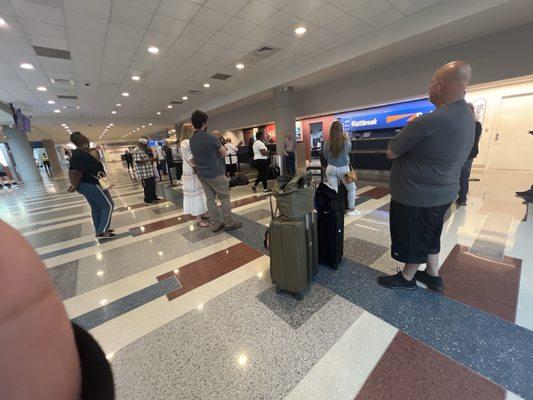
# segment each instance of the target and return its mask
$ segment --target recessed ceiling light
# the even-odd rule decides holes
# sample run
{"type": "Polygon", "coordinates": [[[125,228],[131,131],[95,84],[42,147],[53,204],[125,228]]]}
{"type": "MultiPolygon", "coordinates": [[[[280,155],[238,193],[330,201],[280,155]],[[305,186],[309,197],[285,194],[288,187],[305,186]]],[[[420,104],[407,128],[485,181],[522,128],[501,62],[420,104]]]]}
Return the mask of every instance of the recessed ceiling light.
{"type": "Polygon", "coordinates": [[[2,18],[0,18],[0,27],[6,27],[7,25],[6,21],[2,18]]]}
{"type": "Polygon", "coordinates": [[[43,86],[40,86],[36,88],[37,90],[43,92],[47,91],[47,88],[43,86]]]}
{"type": "Polygon", "coordinates": [[[79,111],[80,107],[78,104],[76,107],[79,111]]]}
{"type": "Polygon", "coordinates": [[[141,128],[137,128],[136,131],[139,131],[140,129],[141,128]]]}
{"type": "Polygon", "coordinates": [[[35,69],[34,68],[34,66],[32,64],[28,63],[21,63],[20,66],[22,69],[31,70],[35,69]]]}
{"type": "Polygon", "coordinates": [[[114,110],[110,113],[115,114],[117,114],[117,112],[118,111],[114,110]]]}
{"type": "Polygon", "coordinates": [[[59,113],[62,112],[58,109],[55,109],[54,112],[55,113],[59,113]]]}
{"type": "Polygon", "coordinates": [[[174,107],[171,105],[167,105],[168,110],[169,109],[172,109],[174,107]]]}
{"type": "Polygon", "coordinates": [[[116,104],[117,107],[121,107],[121,104],[119,103],[116,104]]]}
{"type": "Polygon", "coordinates": [[[152,123],[149,123],[149,126],[152,126],[152,123]]]}
{"type": "Polygon", "coordinates": [[[294,30],[295,34],[300,36],[304,34],[305,34],[307,29],[305,27],[301,26],[298,27],[294,30]]]}
{"type": "Polygon", "coordinates": [[[239,63],[236,65],[236,68],[240,70],[244,69],[245,66],[243,65],[245,64],[239,63]]]}
{"type": "Polygon", "coordinates": [[[203,87],[208,88],[210,87],[210,84],[209,83],[205,83],[204,82],[203,87]]]}
{"type": "Polygon", "coordinates": [[[186,96],[182,96],[182,100],[188,100],[188,97],[186,96]]]}
{"type": "Polygon", "coordinates": [[[50,104],[55,104],[55,101],[53,100],[48,100],[47,103],[50,104]]]}
{"type": "Polygon", "coordinates": [[[114,124],[112,123],[110,123],[109,126],[114,126],[114,124]]]}
{"type": "Polygon", "coordinates": [[[130,94],[127,92],[123,92],[122,95],[124,97],[129,97],[130,94]]]}
{"type": "Polygon", "coordinates": [[[142,125],[142,128],[145,128],[145,125],[142,125]]]}
{"type": "Polygon", "coordinates": [[[153,46],[152,46],[147,49],[151,54],[157,54],[159,53],[159,49],[157,47],[153,46]]]}
{"type": "Polygon", "coordinates": [[[64,127],[65,127],[68,125],[64,123],[62,124],[60,125],[64,127]]]}
{"type": "Polygon", "coordinates": [[[139,81],[141,78],[139,76],[135,75],[130,78],[135,81],[139,81]]]}
{"type": "Polygon", "coordinates": [[[161,115],[161,112],[159,111],[155,114],[160,115],[161,115]]]}

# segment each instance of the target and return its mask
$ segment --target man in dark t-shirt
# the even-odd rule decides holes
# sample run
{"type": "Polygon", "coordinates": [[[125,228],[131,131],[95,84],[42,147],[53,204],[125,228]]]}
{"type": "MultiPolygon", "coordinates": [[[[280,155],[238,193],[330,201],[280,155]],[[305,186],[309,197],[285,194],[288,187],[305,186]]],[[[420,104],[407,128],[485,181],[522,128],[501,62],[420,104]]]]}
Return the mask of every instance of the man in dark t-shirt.
{"type": "Polygon", "coordinates": [[[234,219],[231,213],[231,208],[229,186],[228,180],[225,174],[225,156],[228,154],[225,148],[221,143],[219,138],[207,132],[207,114],[201,111],[195,110],[190,118],[195,130],[190,140],[190,146],[197,172],[198,177],[206,194],[207,206],[213,228],[213,232],[217,232],[223,229],[228,231],[240,228],[242,224],[234,219]],[[223,216],[223,222],[220,222],[216,201],[216,196],[221,203],[223,216]]]}
{"type": "MultiPolygon", "coordinates": [[[[458,206],[465,206],[467,203],[467,196],[469,189],[469,180],[473,161],[477,156],[479,152],[479,143],[480,137],[482,133],[482,126],[479,121],[475,121],[474,143],[470,152],[467,160],[463,166],[460,174],[458,198],[457,198],[456,202],[458,206]]],[[[475,119],[474,107],[472,103],[467,103],[474,117],[475,119]]]]}

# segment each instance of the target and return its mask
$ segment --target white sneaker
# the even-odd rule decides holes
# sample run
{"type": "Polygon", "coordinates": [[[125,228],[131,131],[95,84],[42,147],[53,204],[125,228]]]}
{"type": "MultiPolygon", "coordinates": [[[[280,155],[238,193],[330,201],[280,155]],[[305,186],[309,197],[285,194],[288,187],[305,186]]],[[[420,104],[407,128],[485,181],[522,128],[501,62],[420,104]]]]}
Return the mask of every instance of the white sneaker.
{"type": "Polygon", "coordinates": [[[347,213],[348,216],[357,216],[361,215],[361,212],[356,209],[349,211],[347,213]]]}

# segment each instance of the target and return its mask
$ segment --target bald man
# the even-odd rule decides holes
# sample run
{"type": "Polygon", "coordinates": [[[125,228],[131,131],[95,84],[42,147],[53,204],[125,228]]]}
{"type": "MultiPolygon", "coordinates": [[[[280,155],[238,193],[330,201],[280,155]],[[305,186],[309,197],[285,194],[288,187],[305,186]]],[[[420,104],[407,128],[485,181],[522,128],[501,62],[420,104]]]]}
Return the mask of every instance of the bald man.
{"type": "Polygon", "coordinates": [[[458,194],[460,172],[472,148],[474,141],[475,122],[468,105],[464,100],[465,92],[471,76],[471,68],[465,61],[453,61],[438,69],[431,80],[429,88],[429,100],[437,107],[433,113],[424,115],[412,121],[390,142],[387,152],[387,157],[393,160],[391,171],[390,186],[392,198],[390,208],[391,256],[396,260],[405,264],[403,270],[392,276],[378,277],[378,283],[388,288],[416,289],[416,279],[432,290],[439,291],[443,289],[443,283],[438,274],[438,265],[440,249],[440,240],[445,213],[458,194]],[[421,264],[426,264],[425,271],[418,271],[421,264]]]}

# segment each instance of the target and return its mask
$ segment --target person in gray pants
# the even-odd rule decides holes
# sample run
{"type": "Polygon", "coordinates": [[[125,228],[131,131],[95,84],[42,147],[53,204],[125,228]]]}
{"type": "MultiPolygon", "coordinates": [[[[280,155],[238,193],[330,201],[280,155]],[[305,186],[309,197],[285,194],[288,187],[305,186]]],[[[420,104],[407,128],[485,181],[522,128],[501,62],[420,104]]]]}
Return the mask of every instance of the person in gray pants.
{"type": "Polygon", "coordinates": [[[217,232],[223,229],[227,231],[233,230],[242,227],[241,223],[235,220],[231,212],[230,194],[228,178],[225,175],[225,158],[227,151],[220,141],[218,137],[207,132],[207,121],[208,117],[206,113],[196,110],[191,117],[191,121],[195,130],[190,140],[190,147],[197,175],[204,189],[206,197],[208,211],[211,219],[210,222],[213,227],[213,232],[217,232]],[[220,200],[223,217],[223,222],[220,221],[216,203],[216,196],[220,200]]]}

